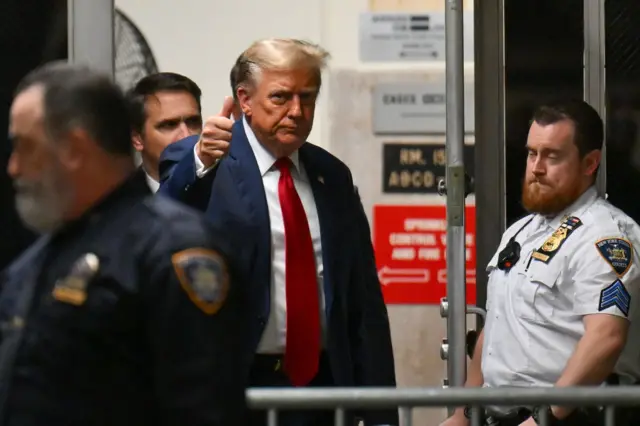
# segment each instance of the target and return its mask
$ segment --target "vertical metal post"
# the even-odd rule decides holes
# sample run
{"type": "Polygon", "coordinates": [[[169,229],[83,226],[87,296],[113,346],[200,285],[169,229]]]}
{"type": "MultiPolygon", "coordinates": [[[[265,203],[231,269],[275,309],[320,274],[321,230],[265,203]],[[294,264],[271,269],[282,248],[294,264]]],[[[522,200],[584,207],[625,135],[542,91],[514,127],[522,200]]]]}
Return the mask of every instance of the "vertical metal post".
{"type": "Polygon", "coordinates": [[[499,246],[502,235],[506,228],[506,218],[505,109],[504,46],[504,0],[474,0],[474,56],[475,124],[475,191],[476,223],[483,225],[476,228],[476,306],[486,307],[488,277],[486,273],[486,266],[499,246]]]}
{"type": "MultiPolygon", "coordinates": [[[[600,115],[606,125],[606,75],[605,52],[605,2],[601,0],[584,0],[584,100],[592,106],[600,115]]],[[[598,174],[596,183],[599,195],[604,196],[606,191],[606,142],[602,151],[602,159],[598,174]]]]}
{"type": "Polygon", "coordinates": [[[463,386],[466,379],[466,293],[465,270],[466,266],[465,237],[465,176],[463,152],[464,144],[464,74],[463,41],[463,0],[446,0],[445,17],[446,47],[446,175],[447,245],[446,249],[447,269],[447,296],[449,307],[449,313],[447,319],[447,335],[449,348],[447,361],[449,386],[463,386]]]}
{"type": "Polygon", "coordinates": [[[68,49],[70,62],[86,64],[92,68],[114,76],[115,60],[114,35],[114,0],[68,0],[67,4],[68,10],[68,49]]]}

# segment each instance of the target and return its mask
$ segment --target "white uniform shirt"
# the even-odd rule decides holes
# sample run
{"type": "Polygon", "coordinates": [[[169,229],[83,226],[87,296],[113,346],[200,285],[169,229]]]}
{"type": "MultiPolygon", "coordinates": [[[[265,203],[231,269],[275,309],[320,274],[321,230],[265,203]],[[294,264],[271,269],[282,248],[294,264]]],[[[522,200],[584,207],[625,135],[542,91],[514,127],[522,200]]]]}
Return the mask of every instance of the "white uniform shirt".
{"type": "MultiPolygon", "coordinates": [[[[275,166],[276,158],[260,144],[255,135],[243,117],[244,130],[257,162],[262,179],[269,215],[271,238],[271,303],[270,314],[257,352],[263,354],[284,354],[286,342],[286,288],[285,245],[284,222],[280,204],[278,189],[280,170],[275,166]]],[[[325,338],[326,320],[324,311],[325,299],[323,288],[323,267],[321,237],[319,219],[313,193],[305,170],[296,150],[290,157],[293,165],[291,172],[294,185],[303,205],[309,226],[315,255],[316,269],[320,306],[320,319],[323,332],[323,342],[325,338]]],[[[194,156],[197,176],[202,177],[215,166],[205,169],[204,164],[200,161],[194,147],[194,156]]]]}
{"type": "Polygon", "coordinates": [[[640,336],[635,329],[640,321],[640,311],[636,303],[640,280],[638,249],[640,245],[640,228],[632,219],[597,195],[593,186],[571,206],[554,218],[546,218],[540,215],[531,215],[522,219],[510,227],[503,236],[499,249],[489,263],[487,269],[489,274],[487,308],[482,357],[482,369],[485,386],[553,386],[561,375],[578,342],[584,333],[583,319],[585,315],[602,313],[629,318],[632,323],[627,344],[615,370],[627,380],[640,379],[640,346],[637,341],[640,336]],[[508,273],[497,268],[498,254],[521,228],[516,240],[521,246],[520,259],[508,273]],[[578,218],[582,225],[574,226],[576,222],[568,222],[572,230],[566,238],[550,239],[556,230],[571,216],[578,218]],[[549,252],[540,251],[546,241],[549,252]],[[545,253],[552,256],[545,261],[545,253]],[[553,251],[559,240],[561,245],[553,251]]]}

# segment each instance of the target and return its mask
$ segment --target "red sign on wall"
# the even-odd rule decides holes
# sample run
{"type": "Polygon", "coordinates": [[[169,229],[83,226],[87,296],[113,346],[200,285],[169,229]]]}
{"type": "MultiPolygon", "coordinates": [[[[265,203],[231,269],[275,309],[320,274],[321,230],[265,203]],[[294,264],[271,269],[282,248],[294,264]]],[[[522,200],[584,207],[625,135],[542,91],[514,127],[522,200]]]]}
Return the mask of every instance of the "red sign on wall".
{"type": "MultiPolygon", "coordinates": [[[[446,209],[445,205],[423,206],[405,205],[401,206],[380,205],[374,206],[373,219],[373,238],[379,277],[386,304],[439,304],[441,298],[446,296],[446,209]]],[[[465,211],[466,233],[466,266],[467,304],[475,304],[476,299],[475,274],[476,263],[475,244],[475,206],[467,206],[465,211]]]]}

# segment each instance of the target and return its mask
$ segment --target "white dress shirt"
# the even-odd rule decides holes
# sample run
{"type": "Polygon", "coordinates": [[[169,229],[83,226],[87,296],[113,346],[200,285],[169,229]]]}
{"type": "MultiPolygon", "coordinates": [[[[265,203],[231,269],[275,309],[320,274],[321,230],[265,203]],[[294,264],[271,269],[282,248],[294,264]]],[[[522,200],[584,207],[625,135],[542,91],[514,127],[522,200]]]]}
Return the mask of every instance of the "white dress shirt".
{"type": "MultiPolygon", "coordinates": [[[[268,209],[271,228],[271,304],[270,315],[257,352],[263,354],[284,354],[286,342],[286,286],[285,243],[284,222],[279,198],[278,187],[280,172],[275,166],[276,158],[260,143],[244,118],[243,119],[244,130],[257,162],[263,182],[268,209]]],[[[300,198],[306,213],[315,255],[317,280],[320,304],[319,309],[323,340],[325,335],[326,321],[324,310],[325,304],[325,298],[323,288],[323,265],[320,226],[316,205],[308,177],[296,151],[289,157],[293,165],[291,173],[295,188],[300,198]]],[[[194,148],[194,156],[197,176],[202,177],[215,167],[215,165],[205,169],[194,148]]]]}
{"type": "Polygon", "coordinates": [[[159,190],[160,183],[157,181],[152,177],[145,171],[145,175],[147,183],[153,193],[155,193],[159,190]]]}

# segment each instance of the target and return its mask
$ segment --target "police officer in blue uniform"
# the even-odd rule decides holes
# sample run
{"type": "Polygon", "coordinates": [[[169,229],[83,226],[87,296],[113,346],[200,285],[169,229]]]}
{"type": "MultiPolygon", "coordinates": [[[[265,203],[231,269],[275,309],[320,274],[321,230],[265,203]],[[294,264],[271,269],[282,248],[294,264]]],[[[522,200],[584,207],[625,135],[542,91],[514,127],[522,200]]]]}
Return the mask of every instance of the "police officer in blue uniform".
{"type": "Polygon", "coordinates": [[[78,66],[54,63],[33,71],[20,85],[11,109],[10,133],[14,146],[8,169],[16,187],[16,202],[22,221],[43,236],[2,274],[0,362],[0,422],[3,426],[178,425],[230,425],[243,423],[246,361],[239,356],[245,313],[241,312],[239,277],[220,238],[198,213],[162,197],[152,198],[143,173],[135,171],[130,142],[130,124],[124,97],[108,77],[78,66]]]}

